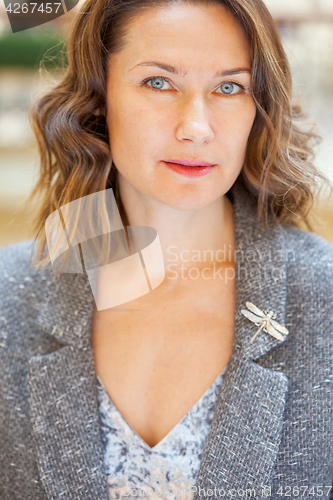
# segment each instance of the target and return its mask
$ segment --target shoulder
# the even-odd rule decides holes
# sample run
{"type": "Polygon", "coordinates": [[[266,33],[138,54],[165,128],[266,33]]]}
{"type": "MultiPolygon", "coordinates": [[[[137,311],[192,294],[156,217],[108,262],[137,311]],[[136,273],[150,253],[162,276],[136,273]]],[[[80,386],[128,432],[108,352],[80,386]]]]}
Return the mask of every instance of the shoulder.
{"type": "Polygon", "coordinates": [[[23,307],[24,302],[31,302],[31,298],[38,298],[38,294],[42,294],[47,284],[48,272],[38,272],[31,264],[31,260],[33,253],[33,240],[29,240],[7,246],[0,249],[0,311],[4,309],[4,303],[7,303],[7,307],[14,307],[19,301],[23,307]]]}
{"type": "Polygon", "coordinates": [[[41,346],[48,347],[49,342],[45,331],[38,323],[37,318],[42,304],[50,284],[50,271],[46,272],[37,271],[31,264],[33,245],[33,240],[29,240],[1,248],[0,253],[0,350],[5,356],[4,363],[9,363],[8,352],[16,358],[18,364],[20,359],[25,360],[27,356],[31,356],[43,350],[41,346]]]}
{"type": "Polygon", "coordinates": [[[0,263],[1,269],[8,265],[12,262],[13,263],[18,261],[24,265],[24,261],[29,265],[30,259],[27,259],[27,256],[32,247],[33,242],[32,240],[28,240],[0,248],[0,263]]]}
{"type": "Polygon", "coordinates": [[[306,288],[311,287],[313,294],[328,294],[332,299],[333,291],[333,244],[317,234],[304,231],[298,228],[289,225],[285,225],[283,233],[284,243],[289,279],[293,283],[298,283],[299,288],[306,288]]]}
{"type": "Polygon", "coordinates": [[[317,363],[324,363],[324,358],[329,365],[332,361],[333,349],[333,245],[329,242],[316,234],[307,232],[293,227],[288,227],[285,236],[285,247],[287,251],[286,282],[286,308],[287,320],[291,330],[294,330],[295,352],[300,350],[299,345],[303,343],[310,357],[318,356],[317,363]]]}
{"type": "Polygon", "coordinates": [[[33,240],[26,240],[18,243],[0,248],[0,284],[3,288],[5,284],[7,276],[11,278],[10,282],[13,282],[22,275],[32,271],[30,267],[30,262],[32,255],[33,240]]]}
{"type": "Polygon", "coordinates": [[[297,254],[299,260],[307,261],[315,257],[320,258],[320,260],[329,261],[333,262],[333,243],[332,243],[315,233],[308,232],[293,226],[287,225],[287,224],[283,226],[283,231],[288,248],[292,248],[297,254]]]}

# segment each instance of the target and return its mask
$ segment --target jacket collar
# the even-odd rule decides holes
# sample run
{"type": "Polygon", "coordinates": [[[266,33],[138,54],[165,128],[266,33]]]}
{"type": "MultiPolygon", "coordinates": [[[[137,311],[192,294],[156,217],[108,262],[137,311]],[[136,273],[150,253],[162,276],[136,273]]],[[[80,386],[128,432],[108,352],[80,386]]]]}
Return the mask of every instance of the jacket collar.
{"type": "MultiPolygon", "coordinates": [[[[255,201],[239,178],[229,192],[233,200],[236,254],[236,302],[234,347],[224,378],[212,424],[206,443],[195,487],[208,488],[263,488],[269,483],[281,437],[283,416],[288,380],[284,373],[262,367],[254,361],[288,339],[280,341],[262,331],[251,344],[250,339],[258,327],[243,316],[240,311],[248,300],[263,310],[270,309],[277,313],[277,320],[284,326],[286,311],[286,282],[287,254],[284,248],[283,230],[272,222],[266,232],[258,220],[255,201]]],[[[38,323],[57,339],[63,347],[49,354],[33,356],[29,361],[29,392],[32,426],[37,449],[41,477],[49,500],[78,498],[108,500],[106,479],[103,466],[102,444],[99,421],[96,379],[91,340],[91,332],[94,300],[86,274],[60,274],[49,279],[47,294],[40,308],[38,323]]],[[[195,492],[195,500],[200,497],[195,492]]]]}

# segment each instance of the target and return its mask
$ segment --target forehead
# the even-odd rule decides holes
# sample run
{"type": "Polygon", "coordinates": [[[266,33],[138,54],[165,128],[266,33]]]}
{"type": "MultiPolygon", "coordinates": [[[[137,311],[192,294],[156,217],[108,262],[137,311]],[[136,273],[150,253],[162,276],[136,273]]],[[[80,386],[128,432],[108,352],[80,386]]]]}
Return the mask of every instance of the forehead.
{"type": "Polygon", "coordinates": [[[199,3],[194,5],[183,2],[178,4],[167,4],[157,8],[149,8],[134,17],[127,26],[126,43],[123,49],[119,54],[126,70],[141,60],[160,60],[163,56],[163,62],[175,62],[190,71],[199,67],[216,70],[216,65],[230,67],[251,66],[251,59],[249,42],[237,17],[221,5],[211,4],[207,5],[199,3]]]}

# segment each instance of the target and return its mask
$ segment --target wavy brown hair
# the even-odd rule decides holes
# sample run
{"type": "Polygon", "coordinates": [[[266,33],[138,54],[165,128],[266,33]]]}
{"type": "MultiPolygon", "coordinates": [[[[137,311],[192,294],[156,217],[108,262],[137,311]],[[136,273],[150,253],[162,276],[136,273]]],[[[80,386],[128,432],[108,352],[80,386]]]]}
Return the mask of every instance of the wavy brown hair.
{"type": "Polygon", "coordinates": [[[313,148],[319,139],[313,128],[306,130],[300,125],[304,117],[301,105],[292,103],[292,84],[289,64],[282,45],[278,29],[262,0],[87,0],[73,19],[66,42],[67,65],[60,81],[42,95],[36,95],[29,109],[29,117],[38,145],[40,160],[40,173],[38,181],[29,199],[29,203],[38,199],[38,208],[34,227],[37,245],[35,259],[39,268],[45,267],[50,261],[49,255],[44,255],[46,244],[45,221],[50,214],[71,201],[109,188],[113,189],[124,225],[128,225],[125,212],[120,200],[116,167],[112,162],[106,118],[106,92],[107,64],[110,54],[119,52],[124,46],[130,21],[145,9],[184,2],[191,4],[219,4],[233,12],[239,20],[248,38],[252,54],[252,91],[257,110],[256,116],[248,141],[247,153],[241,175],[248,190],[254,195],[258,205],[258,216],[266,228],[269,215],[279,226],[284,222],[313,231],[313,223],[316,219],[312,211],[318,188],[326,185],[331,189],[329,182],[317,169],[313,162],[313,148]]]}

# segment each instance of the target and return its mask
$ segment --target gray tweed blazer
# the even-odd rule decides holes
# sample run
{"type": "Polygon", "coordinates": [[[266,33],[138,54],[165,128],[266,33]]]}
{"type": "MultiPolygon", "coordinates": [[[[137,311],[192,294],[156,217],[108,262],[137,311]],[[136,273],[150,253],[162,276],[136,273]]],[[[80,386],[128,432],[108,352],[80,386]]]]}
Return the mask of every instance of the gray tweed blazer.
{"type": "MultiPolygon", "coordinates": [[[[238,179],[229,193],[234,205],[236,249],[236,303],[234,348],[226,371],[210,431],[207,438],[196,483],[195,500],[203,496],[219,499],[242,498],[329,498],[333,474],[333,246],[321,237],[284,224],[282,228],[272,224],[266,232],[258,221],[255,201],[238,179]],[[262,330],[251,344],[250,339],[258,327],[240,313],[248,300],[263,310],[276,311],[278,321],[289,329],[289,335],[279,341],[262,330]]],[[[103,454],[98,407],[97,390],[91,341],[91,324],[94,302],[86,274],[62,274],[52,278],[50,271],[39,273],[29,266],[32,244],[31,240],[2,249],[0,255],[0,500],[108,500],[107,482],[103,466],[103,454]]]]}

